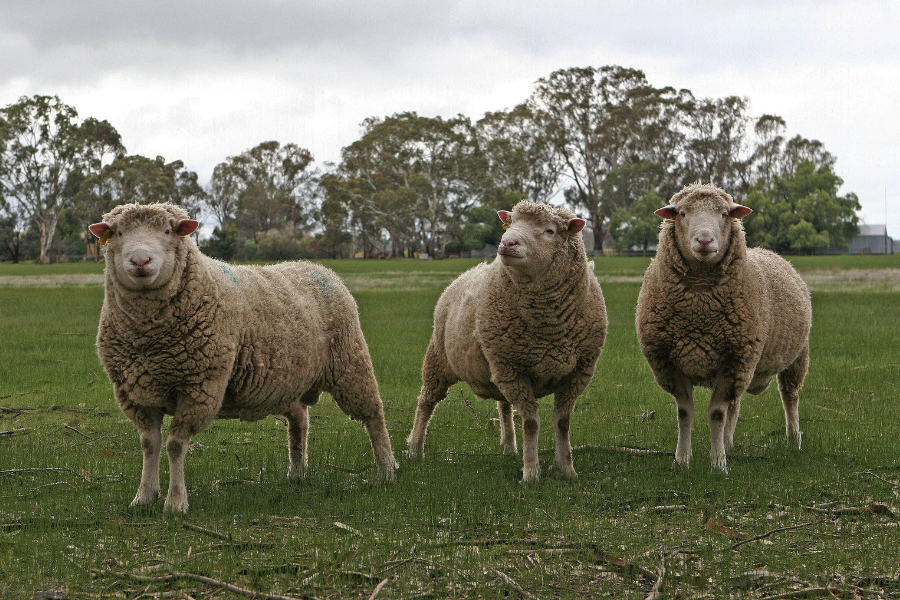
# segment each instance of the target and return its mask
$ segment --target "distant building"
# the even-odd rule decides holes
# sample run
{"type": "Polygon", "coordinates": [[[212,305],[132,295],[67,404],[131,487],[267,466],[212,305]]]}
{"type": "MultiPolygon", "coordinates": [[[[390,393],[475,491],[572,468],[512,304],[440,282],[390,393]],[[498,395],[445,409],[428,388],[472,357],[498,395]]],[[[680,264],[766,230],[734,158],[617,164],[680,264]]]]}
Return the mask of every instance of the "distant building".
{"type": "Polygon", "coordinates": [[[888,236],[886,225],[882,224],[874,225],[859,225],[859,234],[851,238],[849,247],[846,253],[853,254],[892,254],[894,251],[894,241],[888,236]]]}

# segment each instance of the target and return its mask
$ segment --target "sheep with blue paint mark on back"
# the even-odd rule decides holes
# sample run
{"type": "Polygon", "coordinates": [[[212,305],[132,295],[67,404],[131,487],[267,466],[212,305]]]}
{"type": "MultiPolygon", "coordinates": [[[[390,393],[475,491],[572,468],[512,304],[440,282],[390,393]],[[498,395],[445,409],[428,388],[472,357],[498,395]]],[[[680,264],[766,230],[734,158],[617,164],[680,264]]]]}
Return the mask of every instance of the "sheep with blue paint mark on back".
{"type": "Polygon", "coordinates": [[[675,460],[680,465],[687,465],[692,457],[690,435],[693,416],[693,388],[698,385],[713,389],[708,412],[711,440],[711,467],[727,472],[726,451],[731,449],[743,393],[761,394],[776,375],[786,418],[786,436],[799,448],[801,439],[798,408],[800,390],[808,370],[812,307],[807,286],[788,261],[765,249],[747,247],[740,219],[752,210],[735,203],[725,191],[710,185],[694,184],[673,195],[670,205],[655,211],[664,220],[660,231],[657,255],[646,271],[636,310],[636,326],[640,345],[659,385],[677,400],[679,429],[675,460]]]}
{"type": "Polygon", "coordinates": [[[285,416],[288,421],[290,477],[304,476],[307,466],[308,406],[315,404],[321,391],[327,391],[346,414],[365,425],[380,475],[393,480],[396,468],[371,359],[360,326],[356,303],[335,273],[319,265],[301,261],[263,267],[227,265],[203,255],[189,236],[200,225],[180,207],[163,203],[145,205],[129,204],[116,207],[89,229],[106,245],[105,294],[97,339],[99,357],[113,385],[117,402],[139,432],[143,454],[142,478],[132,505],[147,505],[160,497],[159,464],[163,415],[172,415],[166,447],[171,467],[165,510],[184,512],[188,507],[183,466],[190,438],[204,430],[213,419],[232,418],[253,421],[273,414],[285,416]]]}
{"type": "Polygon", "coordinates": [[[516,454],[516,436],[512,419],[513,405],[522,416],[523,440],[523,483],[539,481],[540,471],[537,452],[539,421],[537,399],[554,393],[555,463],[562,475],[575,478],[569,434],[570,417],[577,398],[583,393],[591,378],[606,337],[606,309],[600,286],[588,261],[580,232],[586,223],[566,209],[522,200],[510,211],[498,212],[506,228],[495,261],[468,270],[446,288],[435,307],[433,335],[422,366],[423,381],[412,431],[407,440],[411,456],[422,456],[428,423],[437,404],[445,397],[450,386],[464,380],[478,397],[497,400],[503,451],[516,454]]]}

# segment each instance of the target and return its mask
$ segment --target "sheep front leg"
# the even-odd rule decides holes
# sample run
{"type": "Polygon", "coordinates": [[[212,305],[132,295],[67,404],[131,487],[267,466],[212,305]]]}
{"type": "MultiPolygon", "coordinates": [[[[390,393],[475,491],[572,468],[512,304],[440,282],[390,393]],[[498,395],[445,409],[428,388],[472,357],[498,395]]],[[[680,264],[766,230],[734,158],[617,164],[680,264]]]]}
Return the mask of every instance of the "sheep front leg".
{"type": "Polygon", "coordinates": [[[517,455],[517,444],[512,412],[512,405],[505,400],[497,401],[501,438],[500,442],[504,454],[517,455]]]}
{"type": "Polygon", "coordinates": [[[220,381],[204,381],[200,387],[180,392],[175,413],[172,419],[166,444],[170,470],[169,487],[164,507],[164,511],[185,513],[189,509],[184,474],[184,460],[190,444],[191,437],[203,431],[219,412],[227,383],[227,379],[220,381]]]}
{"type": "Polygon", "coordinates": [[[682,467],[688,467],[692,458],[691,429],[694,416],[693,387],[689,381],[676,377],[666,378],[657,376],[657,380],[663,389],[673,396],[677,405],[678,429],[678,439],[675,454],[675,465],[682,467]]]}
{"type": "Polygon", "coordinates": [[[737,410],[736,406],[743,390],[737,390],[735,380],[724,376],[714,385],[708,411],[711,445],[710,451],[711,465],[712,469],[727,473],[728,469],[726,454],[726,421],[730,411],[735,411],[733,422],[736,423],[737,417],[737,410]]]}
{"type": "Polygon", "coordinates": [[[553,412],[555,435],[555,465],[563,475],[570,478],[577,477],[573,462],[569,431],[571,414],[574,409],[576,401],[588,384],[594,372],[593,364],[589,363],[573,373],[569,378],[560,385],[555,394],[554,413],[553,412]]]}
{"type": "Polygon", "coordinates": [[[523,437],[523,472],[522,483],[526,484],[537,482],[540,478],[540,469],[538,457],[538,448],[539,420],[538,406],[529,380],[510,374],[504,374],[499,376],[495,373],[493,380],[505,399],[516,407],[522,419],[523,437]]]}
{"type": "Polygon", "coordinates": [[[161,427],[163,416],[162,410],[156,408],[132,405],[123,405],[124,414],[132,421],[139,433],[143,457],[140,483],[136,495],[129,506],[143,506],[151,504],[159,498],[160,494],[159,469],[161,446],[162,446],[161,427]]]}

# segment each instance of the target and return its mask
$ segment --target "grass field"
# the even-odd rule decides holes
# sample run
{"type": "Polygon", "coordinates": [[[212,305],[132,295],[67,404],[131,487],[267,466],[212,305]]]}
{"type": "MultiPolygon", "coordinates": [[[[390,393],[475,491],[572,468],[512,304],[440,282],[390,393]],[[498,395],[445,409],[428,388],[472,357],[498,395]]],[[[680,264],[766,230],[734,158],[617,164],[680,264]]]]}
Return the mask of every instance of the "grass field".
{"type": "MultiPolygon", "coordinates": [[[[281,417],[250,423],[218,421],[197,437],[185,464],[191,507],[187,517],[164,516],[161,503],[142,510],[128,509],[139,479],[141,458],[137,435],[117,406],[93,345],[103,293],[97,277],[103,265],[0,265],[0,598],[240,598],[255,590],[260,598],[664,598],[900,598],[900,287],[897,283],[900,257],[791,257],[812,283],[814,314],[811,370],[801,397],[802,451],[791,450],[783,440],[784,419],[776,387],[744,400],[728,476],[709,472],[707,427],[700,417],[694,427],[694,464],[685,471],[671,467],[677,431],[674,402],[656,386],[638,347],[633,325],[639,278],[650,259],[604,258],[595,260],[610,315],[610,333],[593,382],[573,413],[571,432],[578,480],[568,481],[553,472],[552,402],[543,400],[540,444],[543,479],[535,486],[519,485],[521,458],[500,455],[495,403],[477,400],[464,385],[455,386],[432,418],[424,461],[410,461],[403,454],[414,411],[434,304],[445,284],[475,261],[324,261],[343,275],[356,296],[384,401],[388,426],[401,468],[391,486],[377,483],[367,435],[326,397],[311,410],[309,476],[299,484],[287,482],[286,425],[281,417]],[[59,285],[50,276],[88,278],[59,285]]],[[[698,412],[702,415],[709,393],[698,391],[698,412]]]]}

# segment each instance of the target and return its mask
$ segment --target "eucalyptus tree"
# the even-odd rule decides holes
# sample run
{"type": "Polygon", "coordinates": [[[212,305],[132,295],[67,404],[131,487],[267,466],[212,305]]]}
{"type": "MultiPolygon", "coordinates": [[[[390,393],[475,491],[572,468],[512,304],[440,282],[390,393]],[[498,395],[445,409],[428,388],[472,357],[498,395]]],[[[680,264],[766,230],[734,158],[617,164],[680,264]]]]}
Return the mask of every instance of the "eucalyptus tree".
{"type": "MultiPolygon", "coordinates": [[[[586,209],[597,241],[602,240],[606,229],[606,221],[616,211],[615,198],[605,194],[604,181],[611,173],[628,166],[644,162],[660,163],[667,174],[673,172],[681,144],[682,131],[680,109],[690,98],[689,93],[671,88],[655,88],[648,83],[643,71],[617,66],[574,68],[557,71],[537,82],[528,104],[538,126],[543,129],[564,163],[563,175],[570,185],[565,190],[565,198],[577,208],[586,209]]],[[[635,202],[639,197],[630,198],[629,203],[635,202]]]]}
{"type": "Polygon", "coordinates": [[[362,137],[342,150],[342,161],[338,170],[342,178],[344,201],[353,215],[352,220],[358,231],[373,227],[387,231],[392,241],[394,255],[409,247],[417,246],[430,255],[442,251],[454,227],[490,187],[486,161],[478,146],[472,125],[468,118],[460,116],[451,119],[421,117],[414,112],[404,112],[381,119],[372,117],[364,121],[362,137]]]}
{"type": "Polygon", "coordinates": [[[687,132],[679,178],[685,184],[696,182],[711,183],[729,191],[733,195],[743,195],[751,184],[750,175],[751,156],[746,137],[746,129],[750,119],[746,115],[748,99],[732,96],[718,99],[703,98],[690,103],[686,106],[687,132]]]}
{"type": "Polygon", "coordinates": [[[315,171],[310,168],[313,162],[313,156],[308,150],[292,143],[282,145],[276,141],[266,141],[236,156],[231,156],[215,167],[208,186],[206,204],[222,227],[236,220],[244,235],[251,236],[270,228],[285,227],[301,231],[307,231],[313,223],[318,195],[318,189],[315,171]]]}
{"type": "Polygon", "coordinates": [[[475,131],[480,148],[485,157],[489,175],[498,189],[510,191],[528,198],[535,202],[548,202],[558,192],[561,178],[565,165],[562,154],[550,139],[546,131],[539,125],[531,106],[523,103],[508,111],[489,112],[477,122],[475,131]]]}
{"type": "Polygon", "coordinates": [[[35,95],[31,97],[24,97],[0,111],[0,191],[7,201],[17,204],[28,220],[39,229],[39,263],[49,263],[49,253],[62,211],[72,206],[81,185],[124,151],[119,134],[108,122],[91,118],[79,123],[77,111],[54,96],[35,95]]]}

